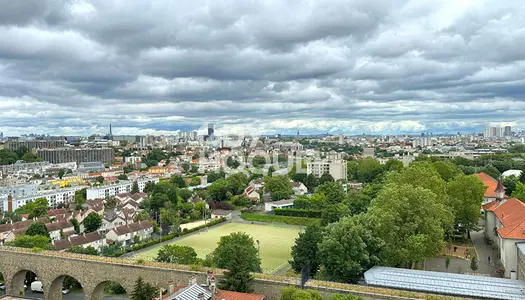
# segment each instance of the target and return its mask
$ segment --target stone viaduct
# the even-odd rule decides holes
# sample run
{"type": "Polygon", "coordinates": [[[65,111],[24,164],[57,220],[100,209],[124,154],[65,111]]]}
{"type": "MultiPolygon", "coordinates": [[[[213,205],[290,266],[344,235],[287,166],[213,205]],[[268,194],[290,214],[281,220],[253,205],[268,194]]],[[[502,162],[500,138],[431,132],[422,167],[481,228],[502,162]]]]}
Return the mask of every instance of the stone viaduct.
{"type": "MultiPolygon", "coordinates": [[[[24,281],[27,272],[33,272],[43,284],[44,294],[44,300],[62,300],[61,288],[65,277],[70,276],[77,280],[82,286],[85,300],[102,300],[104,296],[104,288],[108,282],[114,282],[120,284],[129,294],[133,291],[135,282],[139,276],[147,282],[167,289],[170,279],[176,285],[186,285],[191,275],[196,275],[198,283],[205,283],[205,270],[191,271],[189,266],[184,266],[154,262],[141,262],[118,258],[111,258],[50,251],[33,252],[29,249],[0,246],[0,272],[3,276],[7,295],[12,296],[22,296],[24,292],[24,281]]],[[[307,287],[318,290],[325,298],[337,293],[346,293],[350,292],[361,297],[366,300],[389,299],[427,299],[452,299],[447,297],[402,291],[317,281],[313,280],[307,283],[307,287]]],[[[265,295],[267,300],[278,300],[280,296],[280,291],[282,287],[299,284],[299,279],[286,277],[261,274],[254,274],[254,292],[265,295]]],[[[215,270],[219,279],[222,270],[215,270]]]]}

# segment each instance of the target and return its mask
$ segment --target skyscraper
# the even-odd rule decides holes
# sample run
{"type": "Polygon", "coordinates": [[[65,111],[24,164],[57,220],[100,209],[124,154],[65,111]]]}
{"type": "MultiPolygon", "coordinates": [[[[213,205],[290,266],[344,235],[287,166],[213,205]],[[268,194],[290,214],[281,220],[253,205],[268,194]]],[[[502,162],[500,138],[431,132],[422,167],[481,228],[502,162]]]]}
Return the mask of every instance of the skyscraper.
{"type": "Polygon", "coordinates": [[[511,126],[505,126],[504,129],[504,135],[507,136],[511,136],[512,134],[511,126]]]}
{"type": "Polygon", "coordinates": [[[212,123],[208,123],[208,133],[207,131],[208,135],[207,133],[208,136],[213,136],[214,134],[214,124],[212,123]]]}

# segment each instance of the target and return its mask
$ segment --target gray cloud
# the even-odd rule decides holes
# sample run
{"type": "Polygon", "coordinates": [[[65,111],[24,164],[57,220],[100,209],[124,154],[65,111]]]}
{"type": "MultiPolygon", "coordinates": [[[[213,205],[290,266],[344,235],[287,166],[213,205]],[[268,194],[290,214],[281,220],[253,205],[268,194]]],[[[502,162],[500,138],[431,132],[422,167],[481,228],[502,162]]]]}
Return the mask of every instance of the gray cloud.
{"type": "Polygon", "coordinates": [[[180,128],[196,128],[205,122],[213,121],[236,132],[250,126],[264,133],[285,132],[327,132],[360,133],[364,132],[479,131],[489,122],[510,122],[523,129],[525,53],[522,49],[525,38],[525,6],[518,0],[501,1],[491,0],[464,2],[449,0],[430,2],[411,0],[294,1],[278,0],[255,2],[237,0],[217,1],[102,1],[62,0],[64,1],[0,1],[0,130],[8,134],[35,132],[58,134],[85,134],[102,131],[110,122],[123,133],[167,133],[180,128]]]}

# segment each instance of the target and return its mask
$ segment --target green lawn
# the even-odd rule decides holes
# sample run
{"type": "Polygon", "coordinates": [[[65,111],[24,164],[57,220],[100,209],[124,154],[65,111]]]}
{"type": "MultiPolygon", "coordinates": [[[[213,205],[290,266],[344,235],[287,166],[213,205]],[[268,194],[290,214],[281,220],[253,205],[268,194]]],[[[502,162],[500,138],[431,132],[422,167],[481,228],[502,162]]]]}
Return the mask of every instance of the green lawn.
{"type": "MultiPolygon", "coordinates": [[[[230,223],[198,233],[180,239],[174,242],[174,244],[190,246],[194,248],[200,258],[204,258],[208,254],[212,252],[216,247],[220,237],[235,232],[244,232],[250,235],[255,240],[260,240],[260,250],[263,272],[268,273],[286,263],[291,257],[291,248],[294,244],[299,232],[299,227],[291,226],[256,225],[250,224],[230,223]]],[[[155,247],[138,255],[142,258],[152,258],[156,257],[159,247],[155,247]]]]}

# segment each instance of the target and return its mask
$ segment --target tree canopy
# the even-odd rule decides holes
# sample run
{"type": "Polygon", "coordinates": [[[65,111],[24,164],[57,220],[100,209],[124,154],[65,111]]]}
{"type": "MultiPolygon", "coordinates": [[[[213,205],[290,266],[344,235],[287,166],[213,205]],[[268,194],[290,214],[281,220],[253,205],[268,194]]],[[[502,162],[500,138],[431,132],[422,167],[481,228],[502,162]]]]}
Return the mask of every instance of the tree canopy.
{"type": "Polygon", "coordinates": [[[293,189],[292,184],[289,179],[287,175],[281,175],[277,176],[269,176],[265,177],[265,183],[264,188],[265,192],[269,192],[271,194],[270,197],[273,201],[288,199],[293,193],[293,189]]]}
{"type": "Polygon", "coordinates": [[[156,260],[160,262],[165,262],[177,264],[181,264],[190,265],[196,263],[197,259],[197,254],[193,248],[188,246],[179,245],[173,244],[162,245],[157,254],[156,260]]]}
{"type": "Polygon", "coordinates": [[[90,212],[83,221],[84,228],[86,233],[97,231],[102,225],[102,220],[101,216],[94,212],[90,212]]]}
{"type": "Polygon", "coordinates": [[[319,269],[320,265],[318,255],[318,244],[322,241],[323,235],[323,229],[315,226],[305,228],[307,229],[303,232],[299,233],[299,237],[295,241],[295,245],[292,246],[292,252],[291,250],[292,259],[290,263],[293,269],[298,273],[300,273],[303,267],[310,263],[310,276],[314,276],[319,269]]]}
{"type": "Polygon", "coordinates": [[[43,236],[49,238],[49,233],[44,223],[42,222],[35,222],[30,225],[25,234],[31,236],[43,236]]]}

